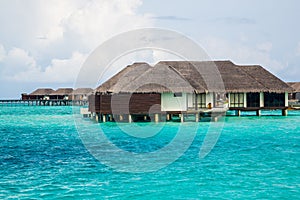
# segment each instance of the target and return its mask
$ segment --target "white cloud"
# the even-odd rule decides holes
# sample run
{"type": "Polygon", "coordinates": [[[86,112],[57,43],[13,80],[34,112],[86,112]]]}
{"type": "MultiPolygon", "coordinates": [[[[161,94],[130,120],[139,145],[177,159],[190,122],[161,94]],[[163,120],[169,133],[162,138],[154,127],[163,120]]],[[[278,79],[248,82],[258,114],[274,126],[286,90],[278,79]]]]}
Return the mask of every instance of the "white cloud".
{"type": "Polygon", "coordinates": [[[271,42],[266,42],[264,43],[258,44],[256,45],[258,50],[266,52],[270,52],[271,51],[273,46],[271,42]]]}
{"type": "Polygon", "coordinates": [[[72,33],[77,36],[81,43],[89,48],[94,48],[96,44],[98,44],[103,41],[121,32],[127,31],[139,27],[143,27],[148,26],[152,24],[151,19],[146,16],[143,16],[135,14],[136,8],[141,5],[141,0],[119,0],[111,1],[105,0],[103,1],[92,1],[81,8],[74,11],[64,22],[65,29],[68,34],[72,33]]]}
{"type": "MultiPolygon", "coordinates": [[[[50,82],[74,82],[80,70],[81,66],[83,63],[87,56],[82,54],[78,52],[74,52],[70,58],[68,59],[54,59],[51,61],[51,65],[47,66],[44,72],[44,77],[46,81],[50,82]],[[48,79],[51,78],[51,80],[48,79]]],[[[39,80],[42,81],[44,80],[39,80]]]]}
{"type": "Polygon", "coordinates": [[[53,59],[49,65],[44,70],[38,65],[36,61],[29,53],[22,49],[18,48],[14,48],[4,55],[4,59],[0,62],[1,66],[0,74],[3,79],[12,81],[27,82],[43,82],[54,83],[74,82],[76,78],[82,64],[87,56],[82,54],[78,52],[74,52],[69,59],[53,59]]]}
{"type": "Polygon", "coordinates": [[[4,57],[1,62],[1,75],[6,79],[10,79],[15,76],[16,76],[16,74],[34,70],[36,67],[36,63],[35,59],[28,54],[29,53],[24,50],[19,48],[12,48],[6,55],[2,56],[4,57]]]}
{"type": "Polygon", "coordinates": [[[88,1],[84,0],[65,0],[41,1],[31,0],[25,1],[18,0],[16,1],[0,1],[0,26],[2,27],[0,39],[4,46],[0,45],[0,75],[1,79],[25,82],[69,82],[75,80],[81,65],[89,52],[90,52],[102,42],[119,33],[140,27],[147,27],[152,26],[153,20],[146,15],[141,15],[137,14],[136,9],[143,3],[139,0],[92,0],[88,1]],[[5,20],[9,18],[9,23],[5,20]]]}
{"type": "Polygon", "coordinates": [[[208,55],[213,59],[226,60],[231,60],[237,64],[259,64],[276,74],[286,69],[286,65],[278,60],[271,58],[270,52],[272,48],[272,44],[267,42],[265,43],[259,44],[254,47],[246,46],[240,43],[229,42],[229,41],[223,39],[210,37],[204,40],[203,41],[204,46],[207,51],[208,55]]]}
{"type": "Polygon", "coordinates": [[[300,56],[300,42],[299,42],[296,48],[296,56],[300,56]]]}
{"type": "Polygon", "coordinates": [[[0,62],[3,60],[6,54],[5,50],[3,46],[3,45],[0,44],[0,62]]]}

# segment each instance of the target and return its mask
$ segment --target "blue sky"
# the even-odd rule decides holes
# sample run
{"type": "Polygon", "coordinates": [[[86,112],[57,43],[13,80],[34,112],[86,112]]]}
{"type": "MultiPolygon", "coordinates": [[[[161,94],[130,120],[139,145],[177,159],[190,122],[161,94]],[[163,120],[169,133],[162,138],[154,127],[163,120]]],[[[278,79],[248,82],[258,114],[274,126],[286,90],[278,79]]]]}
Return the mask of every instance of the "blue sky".
{"type": "Polygon", "coordinates": [[[19,98],[22,92],[31,92],[39,87],[51,87],[55,89],[59,87],[72,87],[81,66],[89,54],[99,45],[113,36],[123,32],[138,28],[153,27],[165,28],[179,32],[189,37],[200,45],[212,59],[231,60],[238,64],[260,64],[285,81],[300,81],[299,75],[300,53],[300,28],[297,21],[300,17],[298,10],[300,4],[297,0],[277,1],[266,0],[260,1],[206,0],[202,1],[190,0],[185,1],[175,0],[150,0],[146,1],[138,0],[104,0],[100,1],[92,0],[66,0],[40,1],[36,0],[20,1],[1,0],[0,5],[0,23],[1,27],[0,38],[0,98],[19,98]]]}

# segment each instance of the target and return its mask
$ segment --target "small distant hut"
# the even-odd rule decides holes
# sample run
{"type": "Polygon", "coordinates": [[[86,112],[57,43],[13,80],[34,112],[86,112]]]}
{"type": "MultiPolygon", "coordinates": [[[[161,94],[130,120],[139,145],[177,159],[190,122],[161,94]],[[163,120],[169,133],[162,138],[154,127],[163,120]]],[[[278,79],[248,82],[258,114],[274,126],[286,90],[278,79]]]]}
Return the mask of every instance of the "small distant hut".
{"type": "Polygon", "coordinates": [[[88,96],[92,94],[93,90],[92,88],[79,88],[75,89],[72,93],[72,100],[82,101],[86,101],[88,100],[88,96]]]}
{"type": "Polygon", "coordinates": [[[72,95],[73,89],[71,88],[60,88],[50,94],[50,99],[53,100],[72,100],[71,97],[72,99],[72,95]]]}
{"type": "Polygon", "coordinates": [[[292,100],[300,102],[300,82],[288,82],[287,84],[291,87],[292,87],[294,91],[289,94],[289,99],[292,100]]]}
{"type": "Polygon", "coordinates": [[[29,100],[29,95],[26,93],[22,93],[21,96],[21,100],[29,100]]]}
{"type": "Polygon", "coordinates": [[[49,88],[39,88],[37,89],[31,93],[27,95],[23,94],[22,97],[23,100],[47,100],[51,97],[50,96],[54,91],[53,89],[49,88]]]}

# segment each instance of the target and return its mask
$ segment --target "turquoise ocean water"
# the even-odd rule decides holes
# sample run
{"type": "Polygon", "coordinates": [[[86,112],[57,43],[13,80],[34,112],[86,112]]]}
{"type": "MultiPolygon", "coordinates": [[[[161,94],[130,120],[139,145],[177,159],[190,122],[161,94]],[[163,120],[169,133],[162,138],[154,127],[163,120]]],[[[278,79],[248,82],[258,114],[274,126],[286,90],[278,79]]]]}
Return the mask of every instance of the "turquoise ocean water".
{"type": "MultiPolygon", "coordinates": [[[[200,122],[195,138],[185,153],[176,161],[157,171],[141,173],[120,172],[103,164],[93,157],[85,147],[77,133],[72,112],[72,107],[29,107],[23,106],[10,107],[0,106],[0,199],[165,199],[300,199],[300,112],[290,112],[288,117],[279,116],[280,112],[271,112],[272,116],[260,116],[226,117],[222,132],[215,146],[205,158],[199,158],[199,152],[210,122],[200,122]]],[[[156,151],[172,141],[180,127],[180,123],[170,122],[160,125],[145,123],[137,124],[149,130],[159,130],[158,134],[148,138],[138,138],[125,134],[122,130],[122,126],[134,129],[134,125],[126,124],[118,125],[114,123],[98,124],[86,119],[81,119],[89,135],[89,128],[101,127],[109,139],[121,149],[137,153],[156,151]]],[[[186,134],[191,134],[194,125],[188,122],[183,125],[186,134]]],[[[126,162],[126,158],[115,155],[114,159],[126,162]]],[[[178,150],[184,144],[178,143],[178,150]]]]}

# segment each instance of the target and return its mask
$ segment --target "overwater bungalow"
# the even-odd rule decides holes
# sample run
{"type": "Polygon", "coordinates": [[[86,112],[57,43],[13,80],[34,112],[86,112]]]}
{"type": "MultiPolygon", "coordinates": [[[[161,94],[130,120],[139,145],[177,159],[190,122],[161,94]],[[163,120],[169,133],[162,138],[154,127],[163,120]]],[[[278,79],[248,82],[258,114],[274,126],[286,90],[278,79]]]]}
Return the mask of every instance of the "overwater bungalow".
{"type": "Polygon", "coordinates": [[[72,100],[71,98],[72,96],[73,88],[61,88],[57,89],[57,90],[53,92],[49,95],[51,100],[72,100]]]}
{"type": "Polygon", "coordinates": [[[92,88],[78,88],[74,90],[73,90],[71,99],[73,100],[86,101],[88,100],[88,96],[92,94],[93,90],[92,88]]]}
{"type": "Polygon", "coordinates": [[[291,100],[295,100],[300,102],[300,82],[288,82],[287,84],[291,87],[292,87],[294,91],[289,94],[289,99],[291,100]]]}
{"type": "Polygon", "coordinates": [[[293,90],[290,94],[289,92],[289,107],[292,109],[300,109],[300,82],[288,82],[287,84],[294,89],[293,90]]]}
{"type": "Polygon", "coordinates": [[[115,120],[123,120],[125,116],[130,122],[133,115],[137,116],[144,115],[145,119],[153,114],[156,122],[162,115],[169,119],[170,115],[177,114],[183,119],[182,115],[194,113],[198,121],[200,113],[207,112],[224,112],[228,110],[236,110],[238,115],[243,111],[255,111],[259,116],[261,110],[268,110],[281,109],[283,115],[287,115],[288,101],[288,93],[292,91],[292,88],[259,65],[249,65],[245,66],[237,65],[229,61],[198,61],[194,62],[182,61],[161,61],[153,67],[146,63],[135,63],[126,67],[110,79],[105,82],[96,89],[94,95],[89,96],[89,110],[99,119],[105,121],[108,115],[115,120]]]}
{"type": "Polygon", "coordinates": [[[8,103],[17,103],[25,105],[31,105],[52,106],[63,106],[76,105],[80,106],[88,104],[88,100],[87,96],[93,92],[93,89],[89,88],[76,88],[78,89],[74,90],[71,88],[60,88],[56,90],[56,91],[50,88],[40,88],[29,94],[23,93],[22,96],[21,100],[11,100],[13,101],[6,100],[3,102],[8,103]]]}
{"type": "Polygon", "coordinates": [[[22,100],[48,100],[50,98],[50,94],[54,92],[54,90],[50,88],[39,88],[32,92],[33,93],[27,94],[23,93],[22,96],[22,100]]]}

